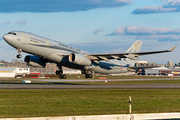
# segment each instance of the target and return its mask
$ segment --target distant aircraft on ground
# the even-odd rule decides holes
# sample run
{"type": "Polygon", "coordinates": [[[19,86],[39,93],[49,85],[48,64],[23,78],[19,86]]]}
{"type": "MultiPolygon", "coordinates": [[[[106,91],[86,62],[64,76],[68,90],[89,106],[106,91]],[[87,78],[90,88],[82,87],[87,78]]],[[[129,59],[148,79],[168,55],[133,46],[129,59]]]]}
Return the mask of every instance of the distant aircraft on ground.
{"type": "Polygon", "coordinates": [[[90,53],[83,50],[78,49],[71,46],[66,45],[60,42],[55,41],[42,37],[27,32],[13,31],[6,34],[3,37],[6,42],[13,47],[17,49],[18,53],[17,58],[21,58],[21,51],[28,53],[33,55],[27,55],[24,60],[28,65],[35,67],[45,67],[47,62],[52,62],[56,63],[59,69],[56,72],[60,79],[66,79],[66,75],[64,74],[63,73],[62,66],[64,66],[75,69],[79,69],[82,70],[82,74],[85,74],[86,79],[87,78],[92,78],[92,72],[98,73],[111,74],[115,74],[122,73],[130,71],[134,71],[136,69],[144,68],[146,67],[142,67],[134,66],[137,59],[140,55],[157,54],[155,53],[172,52],[176,47],[176,46],[168,50],[161,51],[143,52],[139,52],[141,48],[143,42],[138,40],[136,40],[128,50],[124,53],[90,53]]]}

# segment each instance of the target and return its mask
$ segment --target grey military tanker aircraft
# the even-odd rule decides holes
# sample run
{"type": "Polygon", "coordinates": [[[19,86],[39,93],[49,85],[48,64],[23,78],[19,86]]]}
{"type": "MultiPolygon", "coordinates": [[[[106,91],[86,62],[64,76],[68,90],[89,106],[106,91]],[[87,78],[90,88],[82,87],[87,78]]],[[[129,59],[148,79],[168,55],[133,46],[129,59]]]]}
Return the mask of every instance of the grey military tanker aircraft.
{"type": "Polygon", "coordinates": [[[55,41],[26,32],[16,31],[12,31],[2,37],[4,38],[4,39],[8,44],[17,49],[18,53],[17,58],[21,58],[22,57],[20,53],[22,51],[26,53],[33,54],[31,55],[27,55],[24,59],[24,60],[29,66],[38,67],[45,67],[47,62],[52,62],[56,63],[59,69],[56,72],[60,79],[65,79],[67,75],[63,74],[62,66],[64,66],[75,69],[79,69],[82,70],[82,74],[85,74],[86,79],[87,78],[92,78],[92,72],[98,73],[111,74],[115,74],[122,73],[130,71],[134,71],[143,67],[134,66],[137,59],[140,55],[144,55],[160,53],[167,52],[172,52],[176,47],[176,46],[168,50],[159,51],[145,52],[139,52],[141,48],[143,42],[138,40],[133,43],[128,50],[124,53],[90,53],[83,50],[78,49],[71,46],[66,45],[60,42],[55,41]]]}

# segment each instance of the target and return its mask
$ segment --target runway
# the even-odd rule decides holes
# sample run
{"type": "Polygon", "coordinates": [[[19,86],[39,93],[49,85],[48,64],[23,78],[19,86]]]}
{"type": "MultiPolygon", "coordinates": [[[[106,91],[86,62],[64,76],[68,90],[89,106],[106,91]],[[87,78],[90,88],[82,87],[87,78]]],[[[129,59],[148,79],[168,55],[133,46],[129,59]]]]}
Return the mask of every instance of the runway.
{"type": "Polygon", "coordinates": [[[161,85],[154,84],[146,85],[148,84],[138,85],[99,85],[91,84],[87,85],[87,84],[85,85],[73,84],[0,84],[0,89],[180,89],[180,85],[176,84],[167,84],[161,85]]]}
{"type": "Polygon", "coordinates": [[[91,81],[95,82],[96,80],[96,82],[107,81],[138,81],[153,80],[180,80],[180,78],[155,78],[151,79],[28,79],[35,82],[93,82],[91,81]]]}
{"type": "Polygon", "coordinates": [[[26,84],[10,84],[12,83],[6,84],[0,84],[0,89],[180,89],[180,85],[178,84],[121,84],[116,85],[114,84],[104,84],[98,85],[94,83],[92,84],[81,84],[77,82],[89,82],[89,83],[97,81],[103,81],[107,82],[114,81],[134,81],[151,80],[180,80],[180,78],[155,78],[153,79],[107,79],[103,80],[97,79],[29,79],[27,80],[31,80],[32,83],[26,84]],[[42,82],[42,84],[40,83],[34,83],[37,82],[42,82]],[[43,83],[44,82],[46,83],[43,83]]]}

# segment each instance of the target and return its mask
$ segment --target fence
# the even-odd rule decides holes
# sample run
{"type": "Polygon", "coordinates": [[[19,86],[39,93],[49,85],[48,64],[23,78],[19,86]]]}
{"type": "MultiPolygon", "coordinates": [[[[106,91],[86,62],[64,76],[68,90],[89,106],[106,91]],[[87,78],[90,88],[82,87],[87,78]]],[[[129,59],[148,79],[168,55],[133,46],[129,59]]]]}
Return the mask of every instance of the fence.
{"type": "Polygon", "coordinates": [[[98,115],[82,116],[73,116],[51,117],[41,117],[25,118],[4,118],[0,119],[1,120],[140,120],[161,119],[177,119],[175,120],[179,119],[180,120],[180,113],[151,113],[149,114],[130,114],[114,115],[98,115]]]}

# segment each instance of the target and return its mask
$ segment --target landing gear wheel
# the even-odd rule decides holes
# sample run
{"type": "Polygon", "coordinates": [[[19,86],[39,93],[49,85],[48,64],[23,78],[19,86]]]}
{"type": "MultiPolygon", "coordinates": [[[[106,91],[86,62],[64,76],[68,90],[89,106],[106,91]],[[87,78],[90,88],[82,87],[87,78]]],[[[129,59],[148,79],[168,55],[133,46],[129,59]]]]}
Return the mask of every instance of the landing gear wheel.
{"type": "Polygon", "coordinates": [[[21,53],[22,49],[17,49],[17,51],[19,54],[15,57],[20,58],[23,56],[19,53],[21,53]]]}
{"type": "Polygon", "coordinates": [[[15,57],[20,58],[23,56],[20,54],[19,54],[15,57]]]}
{"type": "Polygon", "coordinates": [[[84,69],[80,72],[83,74],[88,74],[89,72],[89,70],[86,70],[84,69]]]}
{"type": "Polygon", "coordinates": [[[62,79],[62,74],[59,74],[59,78],[62,79]]]}
{"type": "Polygon", "coordinates": [[[62,77],[64,79],[68,78],[67,77],[66,74],[63,74],[62,77]]]}
{"type": "Polygon", "coordinates": [[[90,76],[87,74],[85,74],[85,78],[88,78],[90,76]]]}
{"type": "Polygon", "coordinates": [[[60,74],[59,77],[61,79],[66,79],[67,78],[66,74],[60,74]]]}
{"type": "Polygon", "coordinates": [[[84,74],[85,74],[85,70],[81,70],[81,73],[84,74]]]}
{"type": "Polygon", "coordinates": [[[88,77],[91,78],[92,78],[92,74],[89,74],[88,77]]]}
{"type": "Polygon", "coordinates": [[[90,72],[87,70],[85,70],[85,74],[88,74],[90,72]]]}
{"type": "Polygon", "coordinates": [[[57,74],[55,75],[58,75],[60,74],[60,71],[58,70],[57,69],[55,73],[57,74]]]}
{"type": "Polygon", "coordinates": [[[56,72],[56,75],[62,74],[64,72],[61,70],[56,70],[55,74],[56,72]]]}
{"type": "Polygon", "coordinates": [[[92,74],[85,74],[85,78],[92,78],[92,74]]]}

